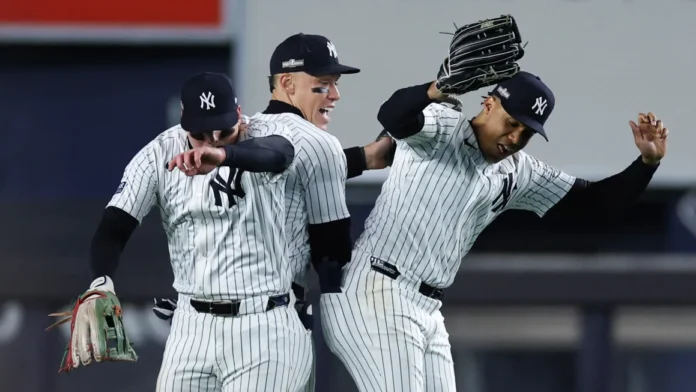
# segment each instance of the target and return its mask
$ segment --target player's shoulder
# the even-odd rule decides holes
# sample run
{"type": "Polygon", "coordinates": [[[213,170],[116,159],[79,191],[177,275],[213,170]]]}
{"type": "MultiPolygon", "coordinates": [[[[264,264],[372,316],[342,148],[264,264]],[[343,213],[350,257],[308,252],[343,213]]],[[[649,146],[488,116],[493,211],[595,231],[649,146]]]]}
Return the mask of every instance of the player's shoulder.
{"type": "Polygon", "coordinates": [[[286,124],[257,116],[250,117],[245,117],[244,120],[247,125],[246,131],[250,137],[262,137],[272,135],[282,135],[292,140],[292,134],[289,127],[286,124]]]}
{"type": "Polygon", "coordinates": [[[141,151],[158,156],[177,154],[184,151],[186,146],[186,133],[181,126],[177,124],[160,133],[141,150],[141,151]]]}
{"type": "Polygon", "coordinates": [[[458,120],[462,117],[461,110],[452,104],[445,102],[431,102],[423,111],[434,116],[450,118],[458,120]]]}
{"type": "Polygon", "coordinates": [[[510,168],[509,171],[514,171],[519,174],[524,173],[530,173],[536,170],[542,163],[538,159],[527,153],[523,151],[519,151],[504,161],[508,166],[510,168]]]}
{"type": "Polygon", "coordinates": [[[336,154],[340,151],[342,155],[342,147],[338,138],[324,130],[314,127],[314,129],[309,129],[296,134],[296,142],[300,149],[300,154],[309,155],[332,154],[336,154]]]}

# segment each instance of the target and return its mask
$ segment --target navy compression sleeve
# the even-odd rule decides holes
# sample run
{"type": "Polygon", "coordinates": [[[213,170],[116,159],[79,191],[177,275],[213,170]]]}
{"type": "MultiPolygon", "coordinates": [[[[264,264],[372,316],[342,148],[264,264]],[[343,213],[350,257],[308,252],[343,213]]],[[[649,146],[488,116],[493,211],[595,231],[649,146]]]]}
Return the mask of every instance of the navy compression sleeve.
{"type": "Polygon", "coordinates": [[[367,168],[366,158],[364,150],[362,147],[352,147],[343,150],[347,163],[347,178],[349,179],[361,175],[367,168]]]}
{"type": "Polygon", "coordinates": [[[226,159],[220,166],[226,166],[233,167],[250,172],[265,172],[278,173],[284,171],[291,163],[294,157],[294,147],[291,142],[284,137],[277,135],[271,135],[271,136],[249,139],[239,143],[225,146],[226,159]]]}
{"type": "Polygon", "coordinates": [[[393,137],[397,139],[402,139],[416,134],[423,128],[424,120],[423,110],[434,101],[429,98],[427,93],[432,81],[425,84],[400,89],[393,93],[391,97],[383,103],[378,112],[377,119],[387,132],[393,137]]]}
{"type": "Polygon", "coordinates": [[[93,279],[103,275],[113,277],[117,269],[120,258],[127,242],[138,225],[138,220],[121,209],[114,207],[107,207],[103,213],[102,218],[92,239],[90,249],[90,265],[93,279]]]}
{"type": "Polygon", "coordinates": [[[636,203],[647,187],[659,165],[653,166],[645,164],[640,156],[625,169],[619,173],[596,182],[589,181],[581,179],[577,179],[567,194],[560,202],[550,209],[546,216],[561,214],[565,217],[570,215],[585,216],[610,215],[621,212],[636,203]]]}
{"type": "Polygon", "coordinates": [[[308,226],[309,241],[311,249],[311,254],[312,262],[316,265],[325,260],[337,261],[343,265],[349,262],[351,257],[352,243],[350,230],[351,226],[351,222],[350,217],[338,220],[320,224],[313,224],[308,226]]]}

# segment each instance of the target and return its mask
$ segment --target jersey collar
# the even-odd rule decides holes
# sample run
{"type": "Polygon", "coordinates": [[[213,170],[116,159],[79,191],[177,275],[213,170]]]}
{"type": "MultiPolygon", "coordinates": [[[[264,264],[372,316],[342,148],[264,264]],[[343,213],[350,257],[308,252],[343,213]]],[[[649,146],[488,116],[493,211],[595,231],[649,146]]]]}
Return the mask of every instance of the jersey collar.
{"type": "Polygon", "coordinates": [[[270,100],[268,106],[262,114],[275,114],[290,113],[295,114],[306,120],[302,113],[298,108],[291,105],[287,103],[277,100],[270,100]]]}

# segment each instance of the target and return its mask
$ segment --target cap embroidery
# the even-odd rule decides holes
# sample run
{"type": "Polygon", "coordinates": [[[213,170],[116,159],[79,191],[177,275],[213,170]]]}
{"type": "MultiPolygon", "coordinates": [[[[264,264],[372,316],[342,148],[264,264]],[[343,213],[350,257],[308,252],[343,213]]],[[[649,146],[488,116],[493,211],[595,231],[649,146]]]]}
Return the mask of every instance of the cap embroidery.
{"type": "Polygon", "coordinates": [[[215,97],[211,92],[207,92],[207,96],[205,92],[200,95],[200,99],[201,103],[200,108],[203,109],[205,104],[205,109],[208,110],[215,107],[214,99],[215,97]]]}
{"type": "Polygon", "coordinates": [[[547,107],[547,100],[542,97],[538,97],[537,99],[536,97],[535,103],[532,107],[532,111],[533,109],[537,115],[543,115],[545,110],[547,107]]]}
{"type": "Polygon", "coordinates": [[[327,42],[327,47],[331,56],[335,58],[338,58],[337,51],[335,46],[332,42],[328,41],[327,42]]]}
{"type": "Polygon", "coordinates": [[[302,59],[298,60],[294,59],[290,59],[290,60],[282,62],[282,68],[293,68],[301,66],[305,65],[304,64],[304,60],[302,59]]]}

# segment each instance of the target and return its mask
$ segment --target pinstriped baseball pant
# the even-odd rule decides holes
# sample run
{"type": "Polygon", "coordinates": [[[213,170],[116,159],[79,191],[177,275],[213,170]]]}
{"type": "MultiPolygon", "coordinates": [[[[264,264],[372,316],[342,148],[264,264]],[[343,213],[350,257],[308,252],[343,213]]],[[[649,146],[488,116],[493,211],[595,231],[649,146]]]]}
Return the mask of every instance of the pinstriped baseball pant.
{"type": "Polygon", "coordinates": [[[346,268],[342,293],[322,294],[320,299],[322,328],[327,346],[344,364],[361,392],[447,392],[456,391],[453,363],[449,338],[440,309],[442,302],[419,294],[417,282],[408,281],[403,275],[395,280],[370,269],[369,256],[354,250],[353,260],[346,268]]]}
{"type": "Polygon", "coordinates": [[[281,306],[266,312],[262,311],[230,317],[199,313],[189,305],[189,297],[180,295],[172,323],[171,332],[166,344],[163,361],[158,378],[156,391],[161,392],[248,392],[300,392],[308,382],[313,361],[313,353],[310,332],[305,329],[292,306],[281,306]]]}

